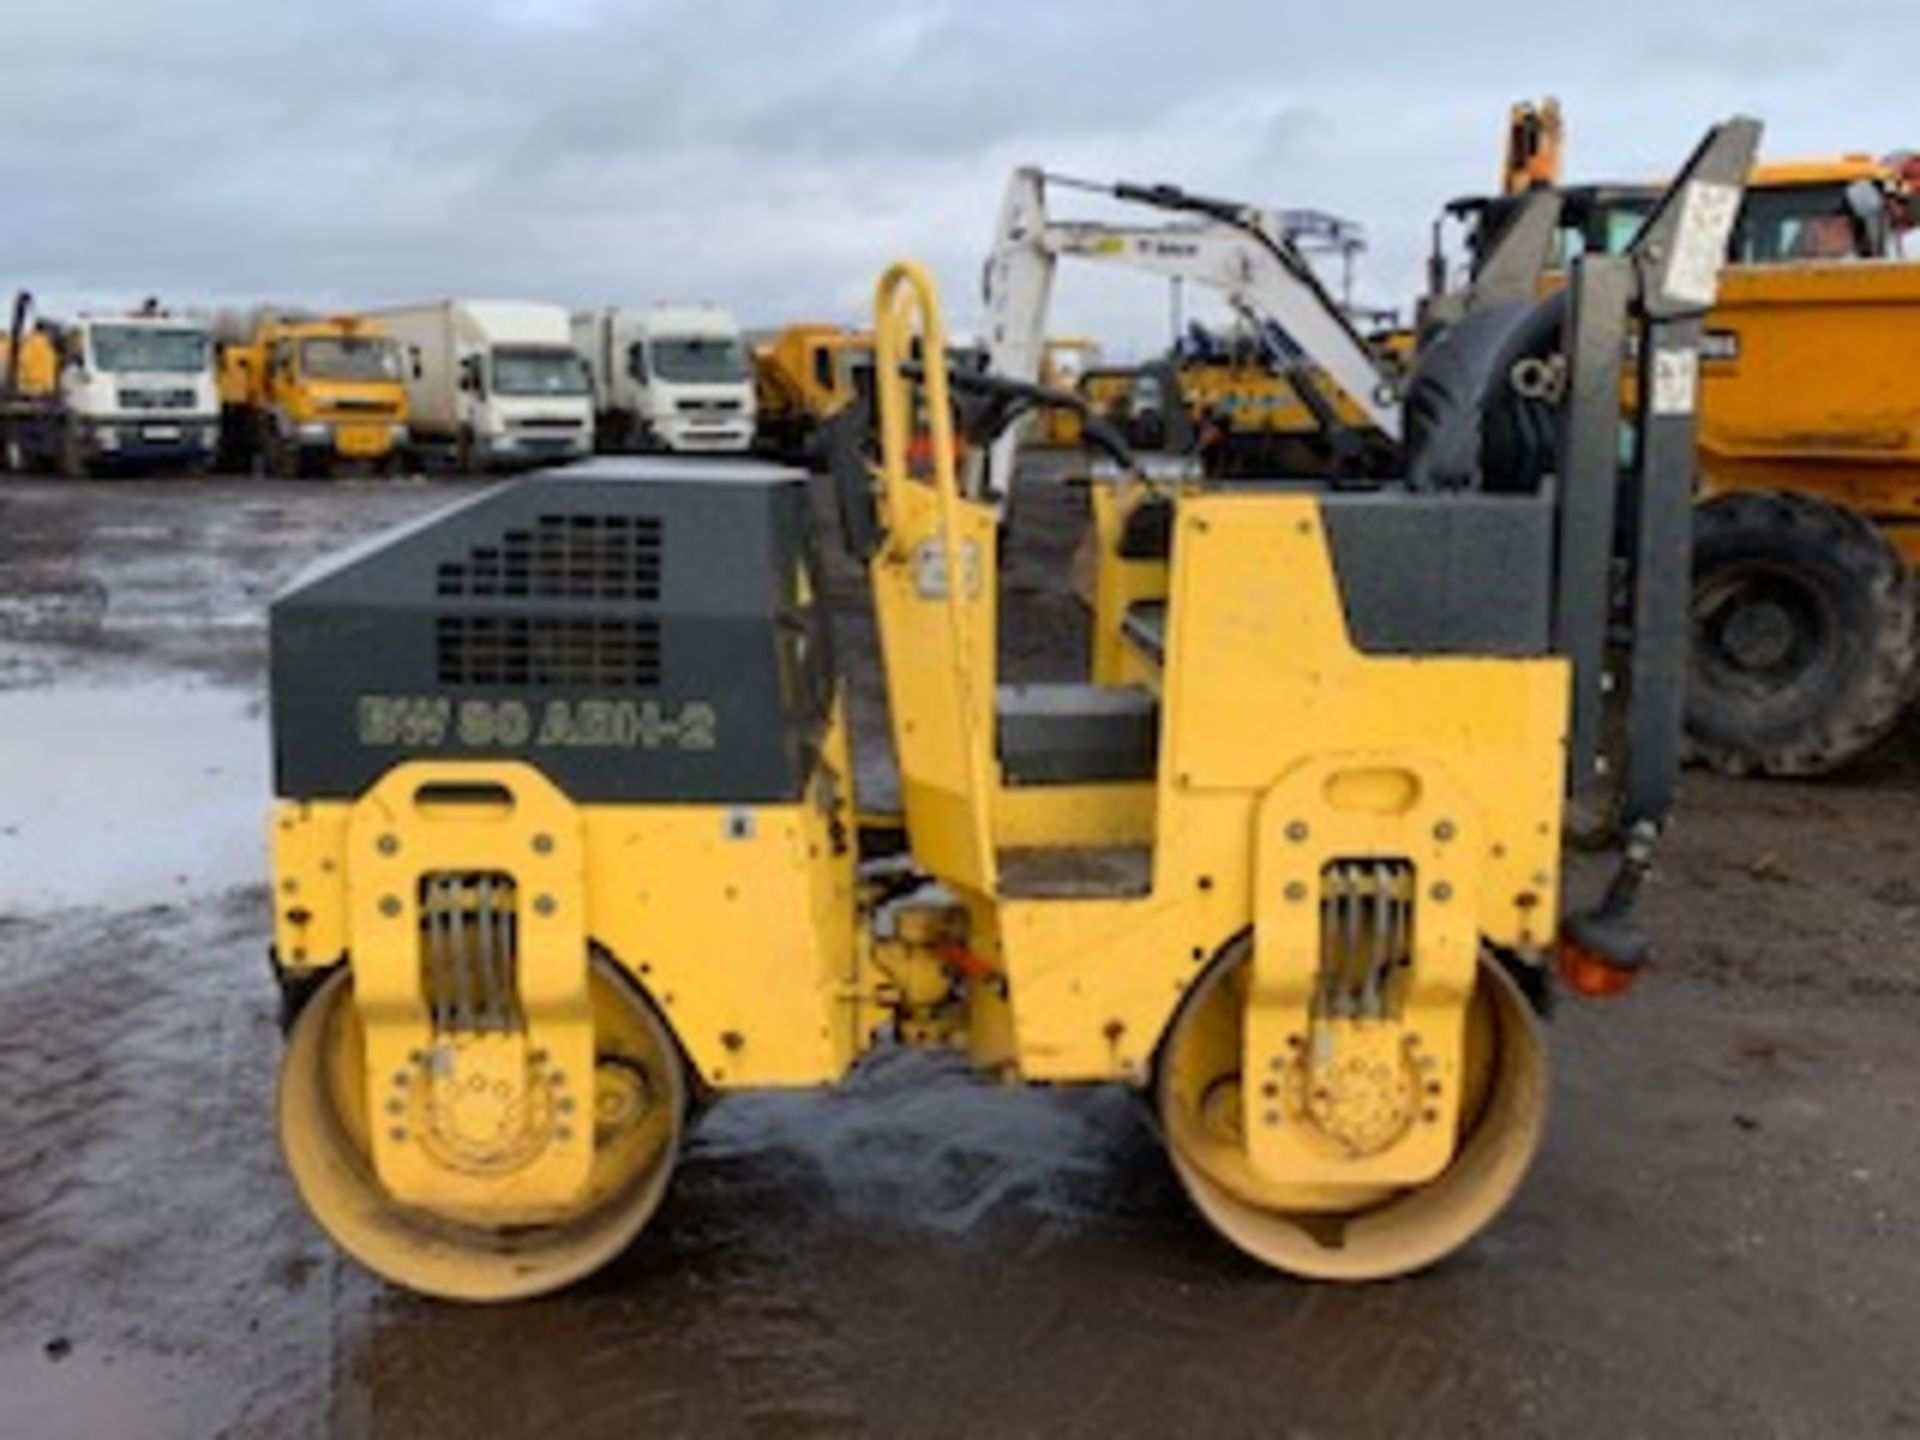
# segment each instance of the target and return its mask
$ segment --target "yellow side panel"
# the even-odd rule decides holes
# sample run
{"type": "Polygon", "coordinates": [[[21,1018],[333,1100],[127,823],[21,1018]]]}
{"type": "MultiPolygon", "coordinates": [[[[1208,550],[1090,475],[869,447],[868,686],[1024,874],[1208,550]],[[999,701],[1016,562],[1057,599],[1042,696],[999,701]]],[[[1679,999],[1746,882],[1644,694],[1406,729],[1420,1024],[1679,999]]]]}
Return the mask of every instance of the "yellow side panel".
{"type": "Polygon", "coordinates": [[[271,820],[274,917],[274,947],[276,962],[282,969],[300,972],[326,968],[343,958],[347,951],[346,906],[346,828],[353,808],[348,802],[277,802],[271,820]]]}
{"type": "Polygon", "coordinates": [[[262,404],[259,390],[264,371],[265,352],[263,347],[254,344],[231,343],[220,346],[218,354],[218,383],[221,405],[238,409],[262,404]]]}
{"type": "MultiPolygon", "coordinates": [[[[567,806],[584,840],[584,934],[631,973],[660,1009],[702,1077],[715,1086],[803,1085],[838,1079],[869,1040],[858,1028],[854,872],[844,733],[837,720],[827,736],[826,760],[802,801],[766,806],[567,806]]],[[[276,959],[286,972],[311,971],[350,958],[349,916],[365,912],[373,923],[395,923],[367,906],[395,888],[377,884],[385,859],[376,851],[349,848],[358,806],[349,802],[282,802],[273,821],[276,959]]],[[[400,817],[381,829],[398,837],[398,864],[445,852],[520,877],[539,857],[483,852],[486,820],[448,820],[442,833],[400,817]]],[[[514,764],[477,764],[434,768],[469,783],[536,773],[514,764]]]]}
{"type": "Polygon", "coordinates": [[[1823,494],[1868,515],[1920,518],[1920,310],[1920,265],[1897,261],[1733,267],[1724,274],[1703,363],[1699,434],[1705,489],[1785,488],[1823,494]]]}
{"type": "MultiPolygon", "coordinates": [[[[1227,939],[1247,928],[1251,921],[1252,796],[1191,796],[1175,810],[1162,809],[1161,825],[1176,830],[1157,839],[1153,890],[1141,897],[1004,900],[997,907],[997,951],[1009,977],[1021,1074],[1030,1079],[1068,1081],[1106,1079],[1145,1080],[1162,1030],[1178,1002],[1227,939]]],[[[989,942],[976,935],[973,948],[985,952],[989,942]]]]}
{"type": "Polygon", "coordinates": [[[1538,812],[1543,797],[1559,794],[1568,674],[1560,659],[1364,656],[1352,647],[1315,500],[1307,496],[1207,495],[1184,499],[1178,522],[1174,594],[1170,609],[1163,771],[1176,788],[1263,790],[1301,758],[1326,751],[1411,750],[1438,755],[1484,804],[1505,795],[1534,822],[1558,826],[1558,804],[1538,812]]]}
{"type": "Polygon", "coordinates": [[[586,813],[590,931],[648,990],[705,1080],[721,1087],[830,1083],[843,1073],[859,1050],[852,990],[854,908],[850,856],[834,857],[827,828],[813,807],[803,805],[746,809],[671,806],[590,808],[586,813]]]}
{"type": "MultiPolygon", "coordinates": [[[[1176,538],[1151,893],[1137,898],[1019,900],[1000,904],[997,943],[1010,980],[1022,1071],[1043,1079],[1140,1078],[1174,1006],[1224,944],[1254,923],[1255,808],[1281,777],[1307,760],[1392,751],[1443,767],[1462,797],[1458,833],[1473,836],[1473,854],[1456,861],[1482,934],[1494,942],[1527,951],[1549,944],[1557,924],[1561,787],[1568,676],[1564,661],[1366,656],[1352,647],[1313,497],[1242,494],[1182,498],[1176,538]]],[[[1399,852],[1415,856],[1424,838],[1409,833],[1399,852]]],[[[1329,794],[1321,808],[1331,814],[1342,800],[1329,794]]]]}
{"type": "Polygon", "coordinates": [[[1146,845],[1153,836],[1155,788],[1147,782],[1101,784],[1000,787],[994,806],[996,845],[1001,848],[1146,845]]]}
{"type": "Polygon", "coordinates": [[[1139,602],[1164,599],[1169,581],[1169,563],[1159,559],[1129,559],[1117,553],[1128,515],[1146,492],[1136,484],[1097,482],[1090,487],[1092,514],[1092,651],[1090,667],[1092,681],[1099,685],[1152,684],[1156,681],[1121,630],[1129,606],[1139,602]]]}
{"type": "MultiPolygon", "coordinates": [[[[55,346],[44,333],[30,332],[22,337],[17,374],[14,380],[15,389],[21,396],[35,397],[49,395],[58,388],[59,361],[55,346]]],[[[10,351],[10,343],[4,333],[4,326],[0,326],[0,370],[4,370],[10,351]]]]}

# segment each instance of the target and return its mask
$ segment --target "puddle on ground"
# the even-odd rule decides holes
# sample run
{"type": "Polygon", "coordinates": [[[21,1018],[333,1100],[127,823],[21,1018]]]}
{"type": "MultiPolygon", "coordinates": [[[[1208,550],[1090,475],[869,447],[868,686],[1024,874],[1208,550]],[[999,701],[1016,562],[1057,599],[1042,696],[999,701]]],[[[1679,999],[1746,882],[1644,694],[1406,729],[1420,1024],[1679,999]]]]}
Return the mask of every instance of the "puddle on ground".
{"type": "Polygon", "coordinates": [[[99,1356],[77,1349],[64,1353],[66,1341],[54,1341],[54,1349],[33,1353],[0,1353],[0,1400],[4,1401],[5,1423],[10,1434],[42,1440],[112,1440],[116,1437],[186,1435],[199,1429],[178,1378],[159,1362],[145,1357],[99,1356]]]}
{"type": "Polygon", "coordinates": [[[256,880],[265,872],[265,818],[271,793],[265,719],[249,696],[230,689],[151,684],[0,692],[0,913],[83,905],[126,907],[167,902],[256,880]]]}

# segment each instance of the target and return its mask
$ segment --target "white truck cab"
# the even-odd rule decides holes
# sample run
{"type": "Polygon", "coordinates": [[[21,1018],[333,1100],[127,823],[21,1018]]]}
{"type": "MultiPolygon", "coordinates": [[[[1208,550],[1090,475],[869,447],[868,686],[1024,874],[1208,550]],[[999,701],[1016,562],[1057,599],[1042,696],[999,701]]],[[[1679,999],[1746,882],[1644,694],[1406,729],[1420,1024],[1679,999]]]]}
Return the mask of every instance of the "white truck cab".
{"type": "Polygon", "coordinates": [[[82,475],[102,466],[204,470],[218,443],[219,406],[211,335],[199,322],[149,309],[125,316],[88,316],[47,327],[57,358],[57,387],[15,422],[10,459],[21,467],[48,464],[68,475],[82,475]]]}
{"type": "Polygon", "coordinates": [[[450,300],[370,312],[400,346],[415,443],[452,448],[463,468],[512,468],[568,461],[592,452],[593,410],[585,364],[573,346],[565,311],[559,306],[530,302],[450,300]]]}
{"type": "Polygon", "coordinates": [[[602,448],[716,452],[748,450],[756,425],[752,368],[742,331],[730,313],[713,305],[660,303],[647,307],[609,307],[572,315],[574,344],[589,361],[602,448]]]}

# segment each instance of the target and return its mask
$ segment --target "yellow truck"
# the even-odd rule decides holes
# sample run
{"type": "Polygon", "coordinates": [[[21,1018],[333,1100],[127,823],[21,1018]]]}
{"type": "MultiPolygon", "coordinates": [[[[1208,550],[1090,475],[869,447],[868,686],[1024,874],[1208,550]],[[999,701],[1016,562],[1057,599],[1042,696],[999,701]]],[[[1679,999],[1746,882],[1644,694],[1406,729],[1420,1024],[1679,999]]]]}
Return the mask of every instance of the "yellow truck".
{"type": "Polygon", "coordinates": [[[855,398],[860,370],[872,369],[872,335],[822,321],[792,324],[755,344],[753,354],[756,413],[756,450],[784,458],[809,458],[818,451],[819,423],[855,398]]]}
{"type": "Polygon", "coordinates": [[[375,323],[351,315],[295,320],[268,316],[259,321],[250,337],[221,345],[219,359],[223,454],[228,465],[285,477],[330,475],[347,466],[393,472],[403,465],[408,443],[408,401],[397,344],[375,323]]]}
{"type": "MultiPolygon", "coordinates": [[[[1901,233],[1908,220],[1908,181],[1897,163],[1851,155],[1754,166],[1713,310],[1707,315],[1697,382],[1699,471],[1688,736],[1697,757],[1730,774],[1810,775],[1830,772],[1862,754],[1896,726],[1920,683],[1920,588],[1912,572],[1920,563],[1920,263],[1901,256],[1901,233]]],[[[1514,107],[1502,196],[1454,202],[1448,213],[1465,222],[1477,272],[1530,196],[1546,191],[1560,207],[1547,261],[1548,285],[1580,253],[1621,254],[1638,231],[1660,192],[1653,184],[1561,185],[1559,175],[1563,131],[1556,106],[1514,107]]],[[[1435,293],[1455,284],[1436,243],[1435,293]]]]}
{"type": "MultiPolygon", "coordinates": [[[[1073,385],[1053,387],[1078,390],[1094,412],[1113,422],[1136,449],[1167,449],[1169,433],[1184,433],[1195,447],[1205,474],[1213,478],[1323,474],[1330,463],[1323,424],[1301,395],[1301,385],[1314,384],[1322,405],[1355,432],[1366,422],[1362,412],[1316,368],[1289,373],[1278,368],[1268,355],[1244,336],[1216,337],[1206,333],[1182,342],[1170,357],[1143,367],[1094,367],[1084,370],[1073,385]],[[1188,421],[1169,432],[1166,406],[1177,399],[1188,421]],[[1177,381],[1177,396],[1167,391],[1177,381]]],[[[1050,420],[1045,443],[1076,444],[1080,431],[1050,420]]]]}
{"type": "MultiPolygon", "coordinates": [[[[1101,346],[1095,338],[1082,336],[1048,337],[1045,342],[1039,369],[1039,381],[1044,386],[1059,391],[1074,391],[1079,388],[1082,378],[1101,364],[1101,346]]],[[[1082,443],[1082,432],[1079,412],[1064,408],[1053,408],[1034,416],[1029,442],[1052,448],[1070,448],[1082,443]]]]}

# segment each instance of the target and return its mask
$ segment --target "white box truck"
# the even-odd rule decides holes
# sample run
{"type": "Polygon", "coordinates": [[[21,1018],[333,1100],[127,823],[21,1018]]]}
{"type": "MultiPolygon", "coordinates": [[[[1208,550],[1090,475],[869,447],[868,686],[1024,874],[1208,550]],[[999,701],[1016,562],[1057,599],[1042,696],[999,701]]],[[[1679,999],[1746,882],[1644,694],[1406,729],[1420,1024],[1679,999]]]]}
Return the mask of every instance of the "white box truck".
{"type": "Polygon", "coordinates": [[[401,347],[413,440],[418,448],[450,450],[460,468],[509,468],[565,462],[589,454],[593,447],[593,409],[585,365],[572,343],[566,312],[560,306],[529,302],[447,300],[368,312],[401,347]]]}
{"type": "Polygon", "coordinates": [[[22,293],[14,307],[14,324],[0,338],[0,427],[4,431],[6,468],[18,471],[45,467],[74,478],[105,468],[201,472],[210,464],[218,439],[219,409],[212,338],[201,322],[170,314],[151,302],[130,315],[86,316],[67,322],[44,320],[28,330],[29,298],[22,293]]]}
{"type": "Polygon", "coordinates": [[[646,307],[610,307],[572,315],[572,339],[591,369],[601,448],[616,450],[655,449],[704,452],[745,451],[752,445],[755,422],[752,367],[740,326],[729,313],[717,306],[661,303],[646,307]]]}

